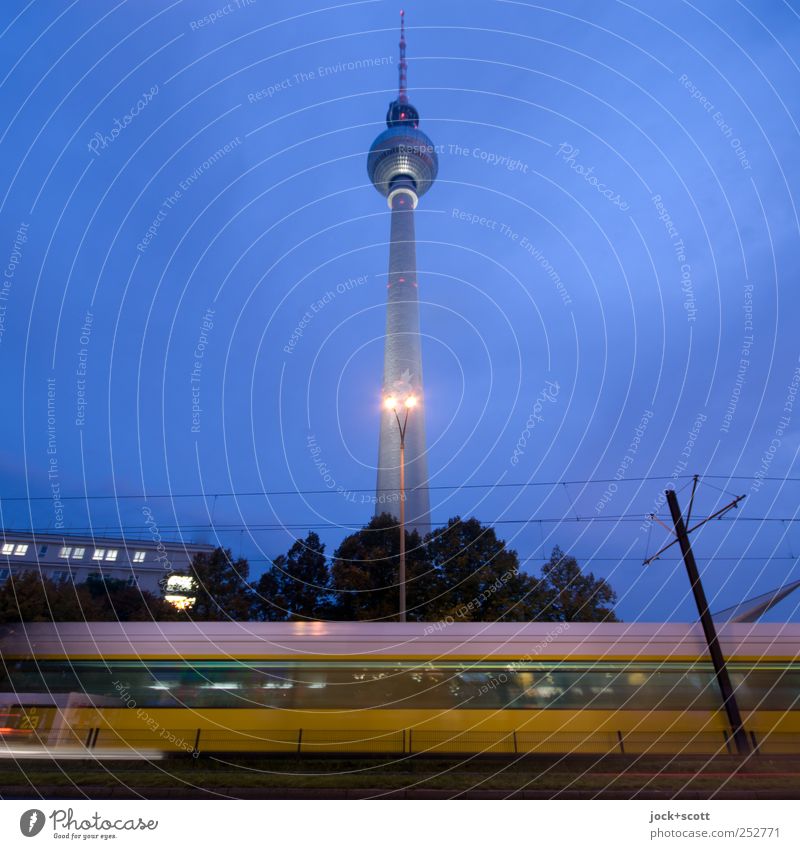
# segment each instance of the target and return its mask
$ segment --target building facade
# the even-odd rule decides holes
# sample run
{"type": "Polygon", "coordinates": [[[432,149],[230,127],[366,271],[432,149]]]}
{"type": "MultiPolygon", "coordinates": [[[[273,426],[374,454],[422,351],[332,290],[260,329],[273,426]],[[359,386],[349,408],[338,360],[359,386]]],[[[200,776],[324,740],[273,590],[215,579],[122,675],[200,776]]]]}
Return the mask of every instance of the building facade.
{"type": "Polygon", "coordinates": [[[161,579],[168,578],[166,597],[169,601],[172,588],[178,596],[189,587],[183,577],[189,573],[192,560],[195,554],[212,552],[215,548],[209,545],[124,538],[3,531],[0,535],[0,586],[10,577],[17,577],[30,571],[57,582],[81,583],[94,576],[121,580],[157,595],[165,595],[161,579]],[[172,575],[172,586],[168,582],[172,575]]]}

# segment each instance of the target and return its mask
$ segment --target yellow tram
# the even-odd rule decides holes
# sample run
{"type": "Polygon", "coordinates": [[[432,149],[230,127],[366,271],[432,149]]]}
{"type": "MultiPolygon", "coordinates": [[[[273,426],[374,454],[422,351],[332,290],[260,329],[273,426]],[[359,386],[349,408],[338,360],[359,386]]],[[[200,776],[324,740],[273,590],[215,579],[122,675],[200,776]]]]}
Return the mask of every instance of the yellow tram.
{"type": "MultiPolygon", "coordinates": [[[[6,746],[39,745],[162,751],[438,753],[617,752],[722,752],[731,750],[725,716],[700,627],[673,623],[374,623],[314,622],[278,623],[236,622],[154,623],[34,623],[4,626],[0,634],[0,739],[6,746]]],[[[761,752],[800,752],[800,624],[729,624],[720,628],[720,638],[748,736],[761,752]]]]}

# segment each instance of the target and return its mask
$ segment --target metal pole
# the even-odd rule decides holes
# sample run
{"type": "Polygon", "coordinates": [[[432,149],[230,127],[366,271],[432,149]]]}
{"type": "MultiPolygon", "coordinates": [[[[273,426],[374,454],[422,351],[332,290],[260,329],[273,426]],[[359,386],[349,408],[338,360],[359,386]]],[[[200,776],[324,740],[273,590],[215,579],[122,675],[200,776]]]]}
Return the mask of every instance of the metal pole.
{"type": "Polygon", "coordinates": [[[694,597],[725,709],[738,754],[750,754],[750,745],[743,727],[740,713],[711,614],[708,605],[689,539],[674,490],[667,490],[666,495],[694,597]]]}
{"type": "Polygon", "coordinates": [[[391,407],[397,422],[400,440],[400,485],[399,526],[400,534],[398,583],[399,587],[399,622],[406,622],[406,570],[405,547],[405,437],[409,416],[410,409],[413,404],[406,398],[404,420],[401,422],[394,402],[391,407]]]}
{"type": "Polygon", "coordinates": [[[406,428],[401,428],[400,451],[400,503],[399,507],[400,521],[399,588],[399,621],[406,622],[406,573],[405,550],[405,462],[404,458],[405,452],[404,437],[406,428]]]}

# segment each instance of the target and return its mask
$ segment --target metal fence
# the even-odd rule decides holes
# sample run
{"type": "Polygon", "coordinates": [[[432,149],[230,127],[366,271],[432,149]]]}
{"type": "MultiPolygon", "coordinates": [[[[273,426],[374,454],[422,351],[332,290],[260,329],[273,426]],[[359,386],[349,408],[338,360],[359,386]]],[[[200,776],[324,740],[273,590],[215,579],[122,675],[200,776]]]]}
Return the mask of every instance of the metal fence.
{"type": "MultiPolygon", "coordinates": [[[[0,742],[14,747],[27,745],[94,750],[119,750],[198,754],[215,752],[285,754],[449,755],[466,754],[499,755],[672,755],[677,754],[713,755],[735,753],[732,741],[725,731],[674,732],[614,731],[579,732],[551,731],[426,730],[415,728],[388,730],[304,729],[246,729],[215,726],[202,728],[177,728],[164,725],[144,713],[137,728],[123,728],[98,715],[92,728],[73,725],[62,712],[51,709],[33,709],[24,713],[26,722],[15,728],[3,728],[0,742]]],[[[800,755],[800,734],[783,732],[759,733],[748,731],[753,752],[766,755],[800,755]]]]}
{"type": "MultiPolygon", "coordinates": [[[[105,727],[88,729],[82,733],[82,745],[88,749],[153,749],[165,752],[197,754],[220,752],[311,755],[341,753],[353,754],[424,755],[478,754],[485,755],[664,755],[683,754],[706,755],[735,754],[735,748],[726,732],[617,732],[437,731],[412,729],[377,731],[301,729],[281,730],[249,729],[176,729],[134,730],[105,727]]],[[[800,734],[777,733],[760,736],[749,732],[754,752],[764,754],[800,754],[800,734]]]]}

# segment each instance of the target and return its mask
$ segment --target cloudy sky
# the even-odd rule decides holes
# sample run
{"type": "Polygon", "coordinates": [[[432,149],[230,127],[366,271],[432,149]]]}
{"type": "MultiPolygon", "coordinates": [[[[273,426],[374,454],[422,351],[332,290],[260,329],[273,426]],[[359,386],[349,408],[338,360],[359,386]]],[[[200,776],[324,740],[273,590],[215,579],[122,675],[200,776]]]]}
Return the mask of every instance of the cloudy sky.
{"type": "MultiPolygon", "coordinates": [[[[640,562],[668,539],[650,513],[669,523],[663,490],[673,484],[686,504],[692,474],[704,475],[693,510],[700,519],[742,493],[748,496],[737,511],[694,537],[713,607],[721,608],[800,576],[797,512],[800,445],[798,289],[799,236],[800,8],[790,2],[566,2],[539,5],[525,2],[407,3],[410,97],[439,153],[439,178],[416,212],[433,520],[472,515],[495,526],[531,569],[558,543],[615,586],[623,619],[689,619],[694,609],[676,549],[648,568],[640,562]]],[[[398,5],[375,0],[338,5],[207,0],[31,4],[9,0],[1,10],[2,60],[0,358],[4,399],[0,433],[2,520],[7,527],[95,529],[97,533],[144,532],[143,506],[149,506],[164,535],[222,543],[251,558],[254,571],[313,527],[330,547],[371,517],[380,405],[389,209],[366,178],[366,154],[397,88],[398,5]]],[[[799,618],[790,600],[774,618],[799,618]]]]}

